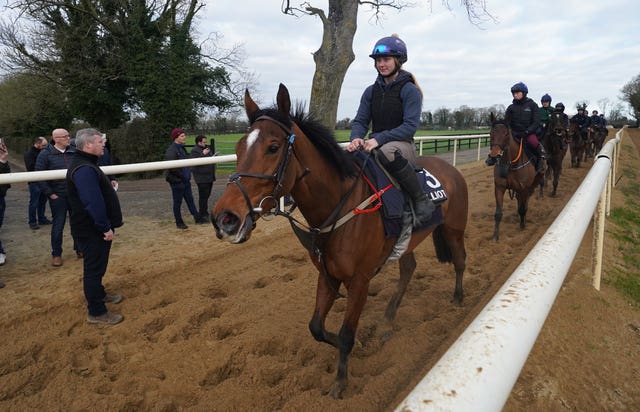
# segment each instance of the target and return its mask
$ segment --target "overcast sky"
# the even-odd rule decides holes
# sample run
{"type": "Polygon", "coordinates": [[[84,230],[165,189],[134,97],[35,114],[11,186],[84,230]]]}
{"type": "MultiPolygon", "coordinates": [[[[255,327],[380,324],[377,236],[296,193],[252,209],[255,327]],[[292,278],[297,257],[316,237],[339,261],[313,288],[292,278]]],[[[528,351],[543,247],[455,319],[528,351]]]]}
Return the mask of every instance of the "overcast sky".
{"type": "MultiPolygon", "coordinates": [[[[416,0],[417,6],[400,11],[388,10],[383,20],[376,25],[366,7],[361,5],[353,48],[356,58],[348,70],[342,89],[337,119],[354,118],[362,91],[375,79],[376,73],[369,55],[378,38],[397,33],[407,43],[409,59],[403,68],[414,73],[424,93],[423,111],[435,110],[441,107],[452,109],[465,105],[472,107],[488,107],[495,104],[511,104],[510,86],[521,80],[528,85],[530,97],[540,104],[540,97],[547,92],[553,97],[552,105],[563,101],[569,114],[575,113],[576,101],[589,101],[588,110],[598,109],[602,113],[599,101],[609,99],[607,110],[620,101],[620,89],[640,72],[640,0],[567,0],[545,1],[486,0],[487,7],[498,22],[486,21],[480,29],[470,23],[459,1],[449,1],[454,8],[451,12],[443,7],[440,0],[433,0],[433,9],[416,0]]],[[[319,48],[322,36],[322,27],[318,17],[308,16],[297,18],[282,14],[280,10],[281,0],[210,0],[199,15],[198,29],[203,36],[213,31],[221,34],[223,47],[242,44],[246,55],[245,66],[257,75],[257,99],[264,105],[272,105],[279,83],[284,83],[288,88],[293,100],[308,102],[315,65],[311,54],[319,48]]],[[[326,10],[328,1],[309,0],[311,4],[326,10]]]]}

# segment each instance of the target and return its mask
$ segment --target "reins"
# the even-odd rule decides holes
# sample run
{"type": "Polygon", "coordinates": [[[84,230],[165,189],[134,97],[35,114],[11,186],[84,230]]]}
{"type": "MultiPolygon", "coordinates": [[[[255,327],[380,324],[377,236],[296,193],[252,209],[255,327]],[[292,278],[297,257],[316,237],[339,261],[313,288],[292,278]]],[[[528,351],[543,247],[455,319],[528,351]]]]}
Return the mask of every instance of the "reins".
{"type": "MultiPolygon", "coordinates": [[[[342,216],[338,217],[346,202],[351,196],[357,184],[357,178],[346,192],[340,196],[338,203],[324,221],[318,227],[311,227],[295,218],[292,213],[295,209],[295,205],[288,210],[281,210],[278,200],[283,186],[284,176],[292,154],[297,158],[294,145],[296,137],[291,128],[279,121],[267,115],[262,115],[256,119],[254,123],[260,120],[268,120],[279,126],[288,136],[286,140],[285,155],[272,174],[263,174],[243,172],[236,172],[230,175],[228,184],[235,184],[241,192],[247,205],[254,228],[259,213],[264,219],[266,215],[283,216],[288,219],[294,233],[304,247],[315,255],[321,265],[323,275],[332,290],[340,297],[345,297],[339,291],[339,285],[336,287],[334,278],[328,273],[318,237],[323,234],[330,234],[357,215],[376,211],[382,206],[381,195],[392,186],[391,184],[380,190],[375,190],[374,186],[366,177],[363,172],[364,164],[360,170],[360,174],[372,189],[374,193],[342,216]],[[243,177],[272,180],[274,181],[274,189],[272,194],[263,198],[257,207],[253,207],[247,191],[242,182],[243,177]],[[272,200],[275,205],[273,209],[265,211],[262,206],[266,199],[272,200]],[[377,201],[377,204],[370,208],[366,207],[377,201]]],[[[312,171],[305,167],[303,175],[298,178],[298,180],[303,178],[312,171]]],[[[370,156],[366,156],[365,163],[369,160],[370,156]]]]}

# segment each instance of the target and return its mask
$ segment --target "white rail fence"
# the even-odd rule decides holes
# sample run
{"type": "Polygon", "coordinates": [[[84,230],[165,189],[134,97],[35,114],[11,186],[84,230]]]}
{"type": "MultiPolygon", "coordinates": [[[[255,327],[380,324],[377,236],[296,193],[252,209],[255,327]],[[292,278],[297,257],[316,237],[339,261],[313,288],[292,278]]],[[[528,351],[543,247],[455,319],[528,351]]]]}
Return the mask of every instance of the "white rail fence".
{"type": "MultiPolygon", "coordinates": [[[[125,164],[121,165],[105,166],[100,168],[108,175],[115,175],[127,173],[134,173],[182,167],[235,162],[237,159],[235,154],[219,156],[191,159],[125,164]]],[[[5,174],[0,174],[0,184],[43,181],[49,180],[62,179],[66,177],[66,169],[53,170],[30,172],[20,172],[5,174]]],[[[427,140],[457,140],[478,138],[478,160],[480,159],[481,141],[490,135],[486,134],[480,134],[478,135],[433,136],[424,136],[416,137],[415,140],[419,142],[419,154],[422,155],[423,147],[423,142],[427,140]]],[[[457,145],[454,145],[453,156],[453,165],[456,166],[457,145]]],[[[341,146],[346,147],[347,143],[342,143],[341,146]]]]}
{"type": "Polygon", "coordinates": [[[504,406],[561,287],[592,217],[594,221],[594,287],[599,288],[604,227],[604,216],[607,212],[617,164],[618,148],[622,129],[601,150],[588,174],[563,210],[539,241],[498,292],[471,324],[406,398],[401,402],[395,411],[499,411],[504,406]]]}

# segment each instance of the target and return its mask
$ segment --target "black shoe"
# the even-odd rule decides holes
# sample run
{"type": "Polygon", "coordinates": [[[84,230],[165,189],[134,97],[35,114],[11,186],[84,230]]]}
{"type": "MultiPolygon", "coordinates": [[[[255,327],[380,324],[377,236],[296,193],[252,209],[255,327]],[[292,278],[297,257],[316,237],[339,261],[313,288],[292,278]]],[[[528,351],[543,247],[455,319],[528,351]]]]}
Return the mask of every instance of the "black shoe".
{"type": "Polygon", "coordinates": [[[496,164],[497,162],[496,158],[494,157],[488,156],[488,157],[485,162],[486,165],[488,166],[492,166],[496,164]]]}
{"type": "Polygon", "coordinates": [[[31,224],[29,225],[30,229],[34,230],[38,230],[40,228],[38,224],[31,224]]]}
{"type": "Polygon", "coordinates": [[[48,225],[52,224],[52,220],[51,222],[50,220],[45,218],[46,219],[40,222],[39,221],[39,225],[48,225]]]}
{"type": "Polygon", "coordinates": [[[179,229],[185,230],[183,229],[188,229],[188,226],[183,222],[179,222],[181,223],[176,223],[176,227],[179,229]]]}
{"type": "Polygon", "coordinates": [[[209,223],[209,219],[206,217],[200,217],[194,222],[197,224],[205,224],[209,223]]]}

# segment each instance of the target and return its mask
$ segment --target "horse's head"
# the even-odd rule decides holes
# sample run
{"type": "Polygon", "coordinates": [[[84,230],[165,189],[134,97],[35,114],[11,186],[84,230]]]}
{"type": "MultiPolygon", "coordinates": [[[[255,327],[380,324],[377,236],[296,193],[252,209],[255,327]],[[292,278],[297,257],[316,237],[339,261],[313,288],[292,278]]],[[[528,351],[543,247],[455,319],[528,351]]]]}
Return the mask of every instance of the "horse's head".
{"type": "Polygon", "coordinates": [[[278,207],[278,198],[290,191],[293,185],[298,165],[290,161],[293,157],[294,124],[290,116],[291,103],[289,93],[285,86],[281,84],[277,96],[277,109],[261,110],[251,97],[248,91],[245,92],[245,109],[251,125],[247,134],[238,141],[235,148],[237,159],[237,171],[230,176],[226,190],[215,205],[212,214],[212,221],[218,238],[234,243],[241,243],[249,239],[257,218],[270,214],[278,207]]]}
{"type": "Polygon", "coordinates": [[[549,130],[557,137],[564,137],[565,131],[565,126],[563,122],[563,117],[561,112],[555,112],[550,115],[549,124],[549,130]]]}
{"type": "Polygon", "coordinates": [[[491,127],[490,132],[490,156],[496,158],[502,157],[507,149],[510,142],[511,136],[510,128],[509,127],[504,119],[498,119],[491,111],[490,118],[491,127]]]}

